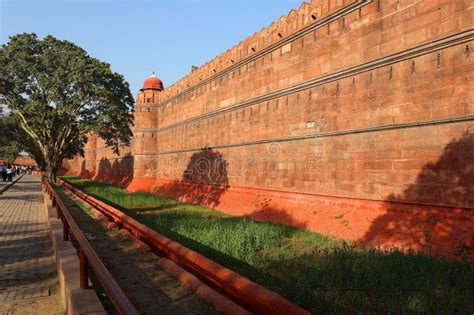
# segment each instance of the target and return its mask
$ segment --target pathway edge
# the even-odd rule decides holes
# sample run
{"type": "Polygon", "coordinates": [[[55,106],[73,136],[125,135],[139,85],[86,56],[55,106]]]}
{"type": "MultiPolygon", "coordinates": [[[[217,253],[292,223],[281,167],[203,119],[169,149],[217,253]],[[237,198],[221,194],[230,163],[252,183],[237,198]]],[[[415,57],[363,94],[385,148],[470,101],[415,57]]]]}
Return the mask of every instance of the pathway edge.
{"type": "Polygon", "coordinates": [[[68,315],[82,314],[83,315],[91,314],[98,315],[106,315],[107,313],[99,299],[96,292],[92,289],[84,290],[80,289],[79,264],[79,259],[75,249],[71,242],[62,240],[62,224],[61,220],[55,218],[55,211],[48,197],[47,193],[43,191],[44,210],[46,214],[51,238],[52,242],[60,286],[61,301],[65,310],[68,315]]]}

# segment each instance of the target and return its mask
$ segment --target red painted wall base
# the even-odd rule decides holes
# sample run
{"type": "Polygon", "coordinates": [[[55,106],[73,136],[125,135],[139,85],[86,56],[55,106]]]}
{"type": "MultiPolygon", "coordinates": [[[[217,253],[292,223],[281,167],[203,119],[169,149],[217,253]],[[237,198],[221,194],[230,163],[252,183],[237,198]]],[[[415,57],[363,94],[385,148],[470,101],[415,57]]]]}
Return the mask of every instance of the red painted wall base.
{"type": "Polygon", "coordinates": [[[400,202],[357,199],[248,188],[206,185],[164,180],[140,180],[134,179],[128,187],[128,191],[145,191],[175,198],[184,202],[200,204],[237,216],[250,216],[256,219],[291,225],[327,235],[353,241],[360,245],[378,246],[385,249],[396,247],[406,250],[413,250],[456,258],[466,255],[470,261],[474,261],[474,209],[443,207],[400,202]]]}

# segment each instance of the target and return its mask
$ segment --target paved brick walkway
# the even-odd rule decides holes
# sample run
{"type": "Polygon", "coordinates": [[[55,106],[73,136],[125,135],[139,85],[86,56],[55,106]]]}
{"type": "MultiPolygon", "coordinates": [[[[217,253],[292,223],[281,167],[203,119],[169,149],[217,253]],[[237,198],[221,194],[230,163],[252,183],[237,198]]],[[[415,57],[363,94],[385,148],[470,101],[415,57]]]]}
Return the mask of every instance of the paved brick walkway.
{"type": "Polygon", "coordinates": [[[9,182],[3,182],[2,178],[1,177],[0,175],[0,188],[1,188],[7,185],[9,182]]]}
{"type": "Polygon", "coordinates": [[[46,215],[44,210],[40,180],[38,176],[26,175],[0,196],[0,315],[11,314],[64,314],[60,301],[57,275],[51,242],[49,234],[46,215]]]}
{"type": "MultiPolygon", "coordinates": [[[[9,184],[11,183],[7,181],[5,182],[4,183],[0,174],[0,192],[1,190],[1,189],[9,184]]],[[[15,180],[15,179],[16,178],[12,179],[15,180]]]]}

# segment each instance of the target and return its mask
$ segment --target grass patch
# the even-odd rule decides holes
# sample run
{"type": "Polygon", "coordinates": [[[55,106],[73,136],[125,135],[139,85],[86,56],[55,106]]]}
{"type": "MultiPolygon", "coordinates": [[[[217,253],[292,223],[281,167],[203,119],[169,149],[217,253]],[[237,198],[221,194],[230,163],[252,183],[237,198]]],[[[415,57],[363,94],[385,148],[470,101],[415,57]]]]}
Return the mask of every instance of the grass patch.
{"type": "Polygon", "coordinates": [[[77,206],[83,211],[92,216],[92,212],[90,208],[86,206],[83,202],[77,199],[76,200],[72,200],[76,206],[77,206]]]}
{"type": "Polygon", "coordinates": [[[147,193],[128,193],[117,186],[80,179],[76,176],[63,177],[83,191],[120,209],[136,219],[163,234],[284,296],[315,313],[376,312],[404,313],[409,312],[440,313],[458,313],[471,312],[474,308],[474,266],[464,262],[453,262],[443,258],[414,253],[403,253],[397,250],[385,251],[367,248],[358,248],[344,241],[282,225],[255,221],[249,218],[235,217],[197,205],[186,204],[147,193]]]}

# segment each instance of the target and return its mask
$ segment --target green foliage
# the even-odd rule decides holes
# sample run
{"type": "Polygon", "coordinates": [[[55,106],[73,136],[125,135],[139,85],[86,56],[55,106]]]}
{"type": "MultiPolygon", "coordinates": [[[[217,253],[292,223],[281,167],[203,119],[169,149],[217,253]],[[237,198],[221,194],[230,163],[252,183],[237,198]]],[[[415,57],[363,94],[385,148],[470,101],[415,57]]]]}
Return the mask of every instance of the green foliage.
{"type": "Polygon", "coordinates": [[[81,179],[76,176],[64,177],[85,192],[118,208],[161,233],[261,284],[279,293],[315,313],[454,313],[472,313],[474,306],[474,266],[464,262],[454,262],[441,258],[411,252],[405,253],[395,250],[383,250],[357,247],[347,242],[287,226],[257,221],[243,217],[234,217],[200,206],[181,203],[171,199],[145,193],[128,193],[116,186],[81,179]]]}
{"type": "Polygon", "coordinates": [[[10,164],[14,162],[20,151],[19,147],[18,147],[17,143],[12,143],[12,144],[5,146],[1,146],[0,149],[0,158],[4,160],[8,163],[10,164]]]}
{"type": "Polygon", "coordinates": [[[1,113],[0,114],[0,147],[3,147],[9,145],[11,141],[10,136],[8,132],[9,128],[9,121],[8,116],[1,113]]]}
{"type": "Polygon", "coordinates": [[[0,114],[0,157],[2,157],[10,163],[12,163],[21,151],[25,151],[31,155],[36,161],[38,165],[42,166],[46,165],[37,144],[36,144],[21,127],[18,118],[12,113],[5,115],[0,114]]]}
{"type": "Polygon", "coordinates": [[[21,145],[18,141],[17,130],[17,125],[10,115],[4,115],[0,112],[0,157],[8,163],[13,163],[17,156],[21,152],[22,148],[21,145]]]}
{"type": "Polygon", "coordinates": [[[111,71],[110,65],[91,57],[81,48],[70,42],[59,40],[50,35],[39,40],[35,34],[24,34],[11,36],[10,41],[0,48],[0,105],[7,105],[18,119],[21,127],[34,142],[38,151],[47,163],[53,176],[63,160],[83,152],[83,147],[87,140],[87,133],[94,132],[118,153],[120,145],[128,144],[131,134],[132,116],[128,113],[134,102],[127,83],[121,75],[111,71]]]}

